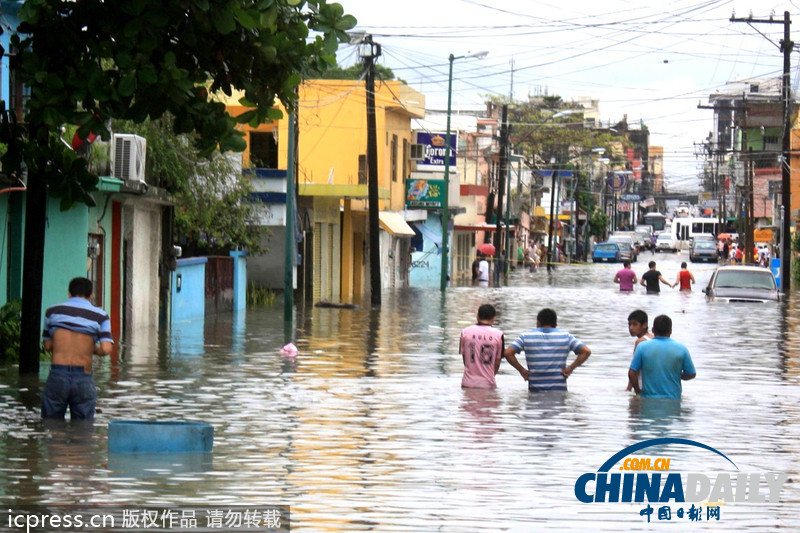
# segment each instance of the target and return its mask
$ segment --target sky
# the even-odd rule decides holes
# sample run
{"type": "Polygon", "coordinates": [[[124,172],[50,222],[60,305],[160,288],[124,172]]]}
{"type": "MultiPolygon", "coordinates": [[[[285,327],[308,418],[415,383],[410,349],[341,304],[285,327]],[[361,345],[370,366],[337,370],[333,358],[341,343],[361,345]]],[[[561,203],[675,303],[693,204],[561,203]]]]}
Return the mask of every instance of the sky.
{"type": "MultiPolygon", "coordinates": [[[[800,42],[800,0],[777,2],[766,0],[748,2],[687,0],[654,2],[563,0],[452,0],[388,2],[384,0],[336,0],[360,22],[354,30],[368,32],[383,50],[379,62],[426,96],[427,110],[446,109],[449,54],[460,56],[488,50],[486,59],[461,59],[454,62],[452,108],[481,108],[487,94],[506,95],[522,101],[530,95],[559,95],[565,101],[586,97],[599,100],[601,124],[615,123],[627,115],[629,126],[647,125],[651,146],[664,146],[664,174],[669,191],[699,191],[702,145],[713,128],[713,111],[697,107],[709,104],[709,95],[724,89],[726,83],[751,78],[780,77],[784,63],[779,44],[783,37],[783,13],[788,11],[793,22],[791,38],[800,42]],[[775,24],[731,22],[731,17],[748,18],[775,19],[775,24]]],[[[341,66],[349,66],[359,61],[356,46],[342,45],[338,59],[341,66]]],[[[792,51],[792,86],[797,87],[800,44],[792,51]]]]}

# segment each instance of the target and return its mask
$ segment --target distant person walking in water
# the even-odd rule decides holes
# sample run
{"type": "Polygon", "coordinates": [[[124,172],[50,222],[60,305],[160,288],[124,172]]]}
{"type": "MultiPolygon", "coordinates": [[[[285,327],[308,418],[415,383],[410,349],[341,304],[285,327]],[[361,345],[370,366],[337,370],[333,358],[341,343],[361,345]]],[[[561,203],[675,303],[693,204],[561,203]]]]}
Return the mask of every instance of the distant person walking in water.
{"type": "Polygon", "coordinates": [[[462,330],[460,338],[459,352],[462,356],[464,367],[464,373],[462,379],[462,388],[496,388],[495,377],[503,357],[504,345],[504,339],[503,332],[493,326],[496,315],[496,309],[491,304],[484,304],[479,307],[477,315],[477,323],[462,330]]]}
{"type": "Polygon", "coordinates": [[[554,310],[546,308],[538,312],[536,329],[525,331],[506,348],[504,353],[507,360],[529,383],[529,391],[537,392],[548,391],[567,391],[566,380],[578,366],[582,365],[592,353],[589,347],[568,332],[557,329],[557,316],[554,310]],[[525,351],[527,370],[517,361],[515,354],[525,351]],[[569,365],[565,364],[570,351],[576,353],[576,359],[569,365]]]}
{"type": "Polygon", "coordinates": [[[631,263],[627,260],[623,262],[623,268],[618,271],[615,275],[613,281],[619,285],[620,291],[626,292],[630,292],[634,290],[634,286],[637,282],[637,277],[635,273],[631,268],[631,263]]]}
{"type": "Polygon", "coordinates": [[[696,371],[688,350],[684,345],[670,338],[672,331],[672,321],[668,315],[660,315],[655,318],[652,330],[655,338],[641,343],[636,348],[629,370],[629,380],[635,391],[643,397],[652,398],[677,399],[681,397],[682,389],[682,381],[696,378],[696,371]],[[640,373],[643,377],[641,388],[638,381],[640,373]]]}
{"type": "Polygon", "coordinates": [[[678,274],[675,283],[672,285],[673,289],[676,285],[680,286],[679,291],[692,291],[691,285],[695,283],[695,279],[693,275],[689,270],[686,262],[681,262],[681,269],[678,274]]]}
{"type": "Polygon", "coordinates": [[[660,282],[672,288],[672,285],[662,277],[661,273],[656,268],[656,261],[650,261],[648,265],[650,269],[641,276],[640,284],[646,287],[646,292],[655,294],[660,293],[660,282]]]}
{"type": "Polygon", "coordinates": [[[479,252],[478,273],[477,282],[479,286],[487,287],[489,285],[490,273],[490,266],[485,254],[479,252]]]}
{"type": "Polygon", "coordinates": [[[472,279],[473,283],[477,282],[480,275],[480,271],[479,266],[482,258],[480,252],[477,252],[476,257],[471,266],[472,275],[472,279]]]}
{"type": "Polygon", "coordinates": [[[104,356],[111,354],[113,340],[111,336],[110,321],[106,312],[89,303],[94,289],[91,280],[84,278],[74,278],[69,285],[69,299],[63,303],[46,309],[43,342],[44,351],[52,352],[52,365],[42,396],[41,418],[54,418],[63,419],[69,406],[71,419],[93,419],[95,414],[96,392],[92,375],[93,355],[104,356]]]}

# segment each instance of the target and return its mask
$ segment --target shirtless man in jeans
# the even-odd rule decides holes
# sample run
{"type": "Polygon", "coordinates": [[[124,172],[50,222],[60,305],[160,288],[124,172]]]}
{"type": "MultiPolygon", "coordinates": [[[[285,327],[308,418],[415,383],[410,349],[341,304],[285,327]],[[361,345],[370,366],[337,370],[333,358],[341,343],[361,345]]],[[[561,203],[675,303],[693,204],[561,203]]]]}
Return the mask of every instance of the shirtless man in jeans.
{"type": "Polygon", "coordinates": [[[111,336],[109,317],[106,312],[90,303],[93,290],[92,282],[85,278],[74,278],[69,285],[69,301],[48,308],[45,315],[45,328],[43,334],[43,346],[45,351],[52,352],[52,365],[42,396],[42,418],[54,418],[63,419],[69,406],[71,419],[93,419],[95,414],[96,391],[92,375],[93,355],[104,356],[111,354],[113,340],[111,336]]]}

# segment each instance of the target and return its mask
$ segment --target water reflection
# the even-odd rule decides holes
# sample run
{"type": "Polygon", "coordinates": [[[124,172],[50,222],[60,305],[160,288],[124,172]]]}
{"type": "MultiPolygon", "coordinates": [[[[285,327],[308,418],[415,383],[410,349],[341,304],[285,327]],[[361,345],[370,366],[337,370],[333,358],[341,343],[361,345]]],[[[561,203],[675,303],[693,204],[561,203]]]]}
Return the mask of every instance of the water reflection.
{"type": "MultiPolygon", "coordinates": [[[[475,441],[489,448],[489,438],[494,434],[503,431],[503,425],[498,421],[502,400],[496,389],[463,389],[463,396],[460,407],[468,416],[462,417],[460,426],[463,432],[472,434],[475,441]]],[[[485,458],[477,458],[482,460],[485,458]]]]}
{"type": "Polygon", "coordinates": [[[675,430],[675,426],[691,423],[693,411],[690,405],[682,405],[681,399],[644,398],[637,396],[632,396],[629,401],[629,421],[631,440],[642,440],[646,439],[671,436],[675,430]]]}
{"type": "MultiPolygon", "coordinates": [[[[756,306],[708,304],[701,292],[713,267],[694,266],[695,292],[664,291],[657,297],[621,293],[612,281],[617,265],[587,265],[533,273],[518,269],[502,287],[454,287],[445,292],[409,289],[384,294],[380,309],[299,308],[294,329],[285,330],[281,307],[212,318],[199,325],[179,327],[167,338],[144,332],[121,350],[119,359],[95,366],[100,412],[90,431],[70,423],[48,428],[39,418],[39,381],[18,382],[15,368],[0,368],[0,504],[9,505],[55,501],[121,505],[291,504],[295,531],[345,530],[472,531],[479,527],[492,530],[613,530],[643,527],[636,510],[611,507],[591,516],[571,492],[577,475],[595,469],[620,448],[644,439],[667,436],[699,440],[726,453],[744,471],[790,472],[793,480],[784,487],[784,503],[770,508],[747,507],[748,520],[738,519],[736,506],[728,506],[716,528],[733,530],[749,524],[765,529],[785,524],[800,511],[800,453],[800,389],[800,324],[797,297],[785,304],[756,306]],[[493,303],[508,340],[534,325],[537,312],[545,306],[557,310],[560,325],[592,347],[592,357],[569,378],[569,393],[528,394],[525,382],[505,363],[500,367],[497,390],[463,390],[460,386],[462,362],[457,349],[461,329],[474,322],[477,309],[483,303],[493,303]],[[698,372],[678,402],[646,401],[624,391],[634,342],[627,331],[627,314],[640,307],[652,318],[666,312],[674,321],[673,337],[688,346],[698,372]],[[106,437],[109,419],[203,421],[215,426],[214,453],[208,458],[147,458],[108,456],[106,437]],[[300,352],[288,358],[279,352],[285,343],[294,341],[300,352]]],[[[674,279],[682,257],[669,254],[656,258],[665,279],[674,279]]],[[[673,449],[673,464],[702,464],[705,457],[699,452],[673,449]]],[[[634,268],[640,275],[647,267],[641,260],[634,268]]]]}

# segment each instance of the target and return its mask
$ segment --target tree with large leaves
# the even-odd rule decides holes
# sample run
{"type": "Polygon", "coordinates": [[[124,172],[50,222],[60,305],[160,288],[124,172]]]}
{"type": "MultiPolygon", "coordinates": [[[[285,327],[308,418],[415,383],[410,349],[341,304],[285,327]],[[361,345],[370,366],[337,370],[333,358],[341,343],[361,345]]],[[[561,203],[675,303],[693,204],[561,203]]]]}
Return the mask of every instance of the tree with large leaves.
{"type": "Polygon", "coordinates": [[[516,153],[524,154],[527,163],[531,168],[548,169],[554,164],[563,169],[574,171],[577,178],[575,193],[578,207],[590,213],[587,230],[593,235],[602,235],[605,230],[606,218],[599,209],[589,170],[592,165],[591,158],[595,148],[605,148],[605,157],[611,159],[609,167],[624,166],[620,148],[627,147],[630,143],[626,137],[614,133],[610,128],[584,127],[584,108],[578,103],[565,101],[558,95],[531,98],[527,101],[510,101],[504,97],[493,97],[492,101],[499,106],[505,103],[509,104],[510,140],[516,153]],[[613,146],[618,146],[616,161],[613,146]]]}
{"type": "Polygon", "coordinates": [[[58,128],[65,124],[75,124],[82,139],[93,133],[108,139],[107,119],[118,118],[140,122],[161,117],[168,112],[174,117],[174,133],[195,132],[197,149],[205,155],[217,150],[243,150],[245,142],[237,124],[255,125],[280,116],[273,106],[278,101],[291,110],[296,102],[296,87],[309,72],[320,72],[335,64],[335,51],[357,21],[337,4],[319,0],[129,0],[123,1],[73,0],[26,0],[19,11],[20,24],[11,40],[16,75],[29,92],[23,121],[19,122],[4,109],[0,131],[0,140],[8,146],[1,160],[4,173],[28,172],[20,366],[21,373],[38,371],[45,210],[48,194],[61,199],[62,210],[80,202],[94,204],[90,194],[98,182],[85,163],[57,139],[58,128]],[[236,90],[244,93],[241,103],[249,110],[236,117],[229,116],[224,104],[212,98],[217,91],[230,95],[236,90]]]}

